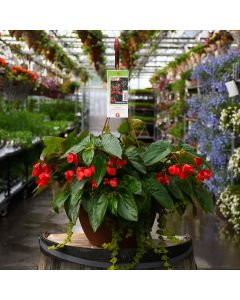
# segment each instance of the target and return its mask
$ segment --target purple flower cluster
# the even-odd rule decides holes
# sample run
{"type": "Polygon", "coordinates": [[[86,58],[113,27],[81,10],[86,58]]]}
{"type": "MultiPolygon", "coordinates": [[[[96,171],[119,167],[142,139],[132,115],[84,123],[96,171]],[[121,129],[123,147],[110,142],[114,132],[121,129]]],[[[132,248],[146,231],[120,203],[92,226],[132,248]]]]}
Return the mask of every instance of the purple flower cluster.
{"type": "Polygon", "coordinates": [[[222,132],[219,127],[220,123],[221,109],[229,104],[229,100],[225,84],[225,82],[231,79],[232,70],[232,66],[235,61],[240,60],[240,52],[237,50],[232,50],[227,53],[216,58],[211,58],[196,67],[191,78],[198,80],[201,92],[199,96],[193,96],[189,101],[189,108],[187,116],[192,118],[196,116],[196,121],[192,122],[185,140],[189,143],[197,143],[200,152],[211,164],[213,171],[213,178],[207,183],[208,189],[217,196],[230,181],[230,177],[226,170],[230,155],[231,155],[231,134],[222,132]]]}

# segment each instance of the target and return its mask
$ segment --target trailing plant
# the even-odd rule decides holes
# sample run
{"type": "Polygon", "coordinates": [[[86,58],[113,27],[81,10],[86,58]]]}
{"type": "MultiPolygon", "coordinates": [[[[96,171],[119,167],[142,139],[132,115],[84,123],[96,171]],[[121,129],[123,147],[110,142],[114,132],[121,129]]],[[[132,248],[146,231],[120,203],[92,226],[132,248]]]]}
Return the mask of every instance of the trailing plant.
{"type": "Polygon", "coordinates": [[[94,65],[96,71],[103,81],[106,81],[106,60],[105,56],[106,48],[103,41],[104,37],[104,36],[101,30],[77,30],[77,33],[83,44],[83,48],[86,54],[89,56],[90,60],[94,65]]]}
{"type": "Polygon", "coordinates": [[[58,44],[43,30],[9,30],[10,35],[15,37],[18,40],[23,39],[27,42],[28,46],[34,50],[38,54],[43,54],[47,59],[53,63],[56,63],[57,67],[61,69],[65,68],[69,72],[76,67],[75,63],[72,60],[58,44]]]}
{"type": "Polygon", "coordinates": [[[126,68],[130,70],[135,66],[136,61],[138,58],[137,52],[142,48],[145,43],[156,35],[156,34],[160,32],[156,30],[123,30],[125,31],[121,31],[120,38],[120,55],[122,62],[125,67],[126,68]]]}
{"type": "Polygon", "coordinates": [[[207,163],[197,155],[192,147],[186,144],[179,146],[173,146],[170,142],[160,141],[149,144],[140,143],[136,138],[134,127],[139,121],[128,118],[127,126],[121,126],[121,134],[118,138],[110,132],[109,124],[107,119],[101,135],[95,136],[88,132],[83,132],[79,135],[72,133],[65,138],[47,136],[43,139],[45,147],[41,155],[41,159],[34,165],[32,175],[37,178],[37,185],[36,192],[40,191],[49,186],[59,185],[59,191],[51,203],[54,210],[58,213],[60,208],[64,208],[69,220],[69,229],[65,241],[56,248],[62,247],[71,240],[72,228],[76,221],[82,208],[87,212],[92,229],[95,233],[102,224],[109,224],[112,231],[112,241],[104,246],[112,251],[111,268],[135,268],[148,248],[152,247],[159,254],[166,268],[170,268],[163,236],[166,228],[165,217],[168,213],[176,210],[183,214],[188,205],[198,206],[207,212],[213,212],[213,204],[211,196],[205,188],[203,182],[209,179],[212,175],[207,163]],[[118,257],[120,244],[127,237],[135,238],[137,243],[136,252],[131,263],[122,266],[118,264],[118,257]],[[153,246],[151,235],[152,222],[156,213],[160,214],[158,220],[160,244],[153,246]]]}
{"type": "MultiPolygon", "coordinates": [[[[174,60],[169,62],[165,67],[161,69],[156,71],[151,78],[150,81],[153,84],[155,84],[161,80],[161,76],[164,75],[167,77],[171,72],[181,74],[186,71],[185,68],[180,68],[177,72],[177,67],[183,66],[187,65],[189,58],[193,63],[195,65],[200,63],[202,54],[208,54],[209,45],[215,45],[215,50],[211,50],[212,53],[218,49],[217,44],[218,42],[220,47],[224,47],[228,46],[232,43],[233,39],[231,35],[228,31],[221,30],[217,32],[210,32],[208,38],[206,38],[202,44],[198,44],[192,48],[187,52],[176,56],[174,60]]],[[[190,71],[193,67],[193,65],[189,65],[188,67],[190,71]]]]}

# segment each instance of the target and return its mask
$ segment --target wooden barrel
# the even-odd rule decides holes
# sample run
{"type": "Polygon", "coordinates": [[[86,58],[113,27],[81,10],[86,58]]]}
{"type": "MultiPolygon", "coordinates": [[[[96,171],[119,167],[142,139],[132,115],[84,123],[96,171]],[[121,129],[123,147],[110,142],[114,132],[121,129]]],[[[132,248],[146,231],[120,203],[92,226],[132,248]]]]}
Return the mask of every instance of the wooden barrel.
{"type": "MultiPolygon", "coordinates": [[[[41,251],[38,269],[41,270],[58,270],[62,269],[67,270],[102,270],[106,269],[111,265],[109,262],[111,258],[111,252],[102,248],[91,245],[83,233],[73,234],[71,243],[60,249],[54,250],[47,249],[50,246],[63,242],[66,234],[44,234],[39,239],[40,251],[41,251]]],[[[169,261],[173,268],[178,270],[189,269],[197,269],[193,253],[192,241],[190,237],[179,237],[181,242],[167,246],[169,261]]],[[[160,260],[160,256],[154,253],[153,250],[148,250],[144,255],[140,264],[135,268],[139,270],[159,270],[164,269],[162,261],[160,260]]],[[[121,248],[118,261],[120,265],[130,263],[135,253],[135,249],[131,249],[121,248]]]]}

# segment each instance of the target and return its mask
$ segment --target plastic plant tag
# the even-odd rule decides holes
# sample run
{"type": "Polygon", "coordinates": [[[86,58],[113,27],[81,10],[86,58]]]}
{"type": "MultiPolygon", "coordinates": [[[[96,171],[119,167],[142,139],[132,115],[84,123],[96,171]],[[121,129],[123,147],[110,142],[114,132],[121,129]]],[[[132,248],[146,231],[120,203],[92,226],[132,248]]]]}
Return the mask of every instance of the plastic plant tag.
{"type": "Polygon", "coordinates": [[[239,93],[237,86],[234,80],[230,81],[225,83],[225,84],[227,88],[229,96],[229,97],[233,97],[238,95],[239,93]]]}
{"type": "Polygon", "coordinates": [[[107,73],[107,117],[114,118],[127,118],[128,116],[128,90],[129,72],[126,70],[108,70],[107,73]]]}

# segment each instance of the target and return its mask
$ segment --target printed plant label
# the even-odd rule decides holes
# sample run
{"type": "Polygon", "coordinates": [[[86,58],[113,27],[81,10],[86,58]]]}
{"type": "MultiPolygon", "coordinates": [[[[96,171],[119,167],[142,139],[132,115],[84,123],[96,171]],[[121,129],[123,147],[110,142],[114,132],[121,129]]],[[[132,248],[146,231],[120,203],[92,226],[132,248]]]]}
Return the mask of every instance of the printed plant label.
{"type": "Polygon", "coordinates": [[[129,72],[126,70],[108,70],[107,73],[107,117],[114,118],[127,118],[128,116],[128,92],[129,72]]]}

